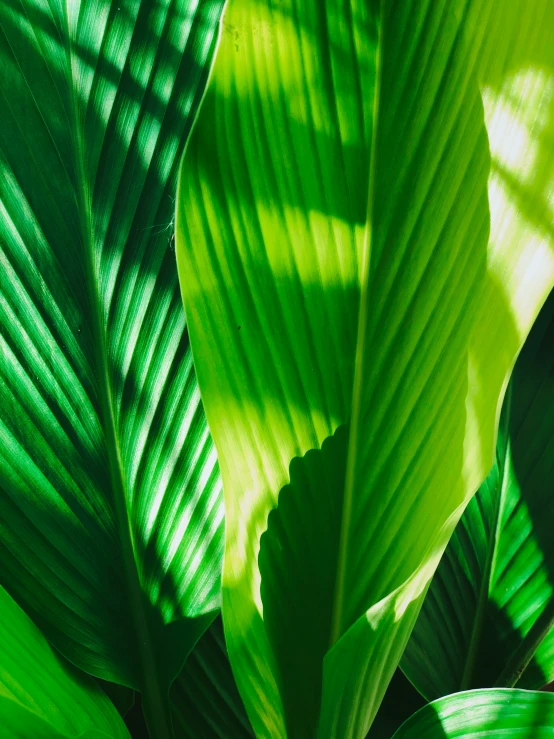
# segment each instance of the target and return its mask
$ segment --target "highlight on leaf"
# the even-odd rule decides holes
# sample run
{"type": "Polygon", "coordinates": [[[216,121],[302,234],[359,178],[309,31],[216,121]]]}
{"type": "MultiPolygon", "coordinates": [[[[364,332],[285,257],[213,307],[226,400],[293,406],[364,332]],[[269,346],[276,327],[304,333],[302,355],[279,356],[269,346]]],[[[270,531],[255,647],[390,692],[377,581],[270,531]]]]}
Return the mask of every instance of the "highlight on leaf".
{"type": "Polygon", "coordinates": [[[9,737],[132,737],[136,739],[388,739],[550,735],[554,721],[551,693],[537,690],[554,677],[554,611],[552,518],[554,205],[554,7],[549,0],[249,0],[8,0],[0,6],[0,345],[0,734],[9,737]]]}
{"type": "Polygon", "coordinates": [[[4,3],[0,9],[0,64],[2,71],[0,146],[1,348],[0,379],[0,582],[63,655],[89,674],[141,691],[152,736],[172,736],[168,689],[194,644],[215,617],[220,604],[220,574],[223,543],[223,507],[217,458],[202,409],[169,236],[160,225],[172,222],[179,159],[200,102],[217,39],[222,0],[200,3],[183,0],[116,2],[97,0],[70,3],[29,0],[4,3]]]}
{"type": "Polygon", "coordinates": [[[178,195],[176,242],[179,272],[200,386],[222,469],[227,531],[223,581],[223,616],[230,660],[254,730],[258,736],[365,736],[409,637],[435,569],[460,516],[492,465],[499,412],[513,363],[554,281],[554,254],[551,224],[552,138],[548,136],[552,73],[550,37],[554,20],[546,2],[513,3],[505,14],[496,2],[363,2],[313,4],[295,0],[278,3],[231,0],[226,11],[220,45],[203,106],[183,159],[178,195]],[[348,428],[344,481],[336,474],[328,442],[340,427],[348,428]],[[319,457],[322,479],[309,472],[312,455],[319,457]]]}

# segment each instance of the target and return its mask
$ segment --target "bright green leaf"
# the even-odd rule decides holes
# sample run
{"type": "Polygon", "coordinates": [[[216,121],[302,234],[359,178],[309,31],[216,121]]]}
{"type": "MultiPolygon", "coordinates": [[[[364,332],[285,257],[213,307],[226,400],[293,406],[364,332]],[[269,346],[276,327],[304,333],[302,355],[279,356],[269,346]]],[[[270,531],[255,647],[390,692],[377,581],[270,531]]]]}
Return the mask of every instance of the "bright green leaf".
{"type": "Polygon", "coordinates": [[[554,735],[554,695],[545,693],[517,690],[475,690],[448,696],[427,705],[411,717],[394,735],[393,739],[468,739],[494,737],[525,739],[551,739],[554,735]]]}
{"type": "Polygon", "coordinates": [[[4,589],[0,588],[0,734],[3,739],[53,739],[75,737],[104,737],[114,739],[129,737],[128,731],[114,707],[93,679],[83,674],[54,651],[39,630],[7,593],[4,589]]]}
{"type": "Polygon", "coordinates": [[[554,509],[551,503],[554,474],[554,296],[553,292],[540,314],[517,362],[503,412],[495,465],[461,519],[440,563],[402,660],[402,667],[412,681],[429,700],[469,688],[523,685],[529,688],[539,688],[554,678],[554,663],[548,641],[540,646],[554,621],[554,509]],[[522,683],[518,682],[538,647],[539,649],[522,683]]]}
{"type": "Polygon", "coordinates": [[[554,75],[548,63],[554,20],[548,0],[510,3],[510,13],[494,0],[398,0],[338,2],[229,0],[216,65],[182,168],[177,215],[178,262],[199,382],[222,470],[227,515],[223,613],[231,664],[258,737],[364,737],[405,645],[438,560],[466,504],[492,466],[497,417],[509,370],[554,280],[554,247],[551,228],[552,158],[548,158],[554,75]]]}
{"type": "Polygon", "coordinates": [[[191,647],[210,622],[219,604],[223,514],[218,466],[199,397],[178,286],[172,240],[175,186],[179,157],[202,94],[215,43],[222,0],[107,1],[9,0],[0,6],[0,61],[3,83],[0,101],[0,198],[1,286],[0,563],[1,581],[61,652],[94,675],[142,690],[155,735],[168,735],[167,691],[191,647]]]}

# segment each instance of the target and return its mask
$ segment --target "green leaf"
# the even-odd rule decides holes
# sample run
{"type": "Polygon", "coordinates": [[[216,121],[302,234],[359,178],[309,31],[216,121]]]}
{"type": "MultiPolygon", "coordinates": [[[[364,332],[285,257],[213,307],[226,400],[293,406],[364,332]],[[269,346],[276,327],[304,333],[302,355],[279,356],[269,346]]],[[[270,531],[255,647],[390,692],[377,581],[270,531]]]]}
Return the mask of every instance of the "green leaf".
{"type": "Polygon", "coordinates": [[[203,635],[188,658],[183,669],[171,688],[170,696],[174,726],[177,737],[184,739],[252,739],[254,735],[233,677],[226,650],[221,617],[218,617],[203,635]]]}
{"type": "Polygon", "coordinates": [[[532,689],[539,685],[542,689],[546,686],[541,684],[547,675],[551,686],[554,679],[554,627],[552,627],[547,635],[542,641],[538,647],[530,663],[526,668],[523,674],[517,684],[520,688],[532,689]]]}
{"type": "Polygon", "coordinates": [[[221,487],[214,447],[210,439],[196,383],[178,285],[172,241],[174,198],[179,157],[200,101],[215,44],[222,0],[197,0],[50,2],[9,0],[0,7],[0,61],[4,83],[0,104],[0,163],[1,321],[0,567],[2,583],[64,655],[93,675],[143,691],[154,737],[170,735],[167,691],[187,654],[218,609],[223,538],[221,487]]]}
{"type": "Polygon", "coordinates": [[[551,158],[541,156],[551,145],[548,130],[553,76],[540,55],[550,54],[554,18],[545,5],[514,2],[506,14],[490,0],[398,0],[338,2],[229,0],[213,75],[184,159],[178,197],[177,228],[178,264],[199,382],[221,466],[226,503],[226,550],[223,587],[223,616],[231,664],[257,737],[362,737],[366,733],[409,636],[434,569],[465,506],[492,466],[498,410],[510,368],[554,280],[554,251],[550,219],[551,158]]]}
{"type": "Polygon", "coordinates": [[[393,739],[469,739],[491,737],[516,737],[520,739],[550,739],[554,733],[554,696],[545,693],[517,690],[497,689],[468,691],[445,697],[427,705],[411,717],[394,735],[393,739]]]}
{"type": "Polygon", "coordinates": [[[470,688],[515,686],[539,647],[530,671],[521,684],[529,688],[539,688],[554,678],[554,663],[548,642],[540,650],[540,644],[550,631],[554,620],[554,511],[551,506],[552,482],[554,476],[554,293],[552,293],[537,320],[518,359],[505,404],[494,467],[474,499],[469,504],[444,554],[403,657],[402,666],[409,678],[427,698],[431,699],[470,688]]]}
{"type": "Polygon", "coordinates": [[[41,737],[52,739],[64,737],[108,737],[115,739],[129,737],[126,727],[114,707],[93,679],[83,674],[54,651],[38,629],[4,589],[0,587],[0,724],[2,739],[33,739],[41,737]]]}

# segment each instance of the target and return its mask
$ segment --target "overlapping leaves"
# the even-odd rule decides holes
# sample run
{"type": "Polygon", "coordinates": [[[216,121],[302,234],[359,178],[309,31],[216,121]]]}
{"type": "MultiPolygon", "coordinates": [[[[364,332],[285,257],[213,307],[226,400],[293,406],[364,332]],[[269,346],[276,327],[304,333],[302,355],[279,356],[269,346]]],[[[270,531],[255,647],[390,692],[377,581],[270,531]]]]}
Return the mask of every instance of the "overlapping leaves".
{"type": "Polygon", "coordinates": [[[1,379],[0,384],[0,581],[65,656],[92,674],[143,690],[154,736],[170,734],[166,692],[193,644],[212,619],[219,602],[223,510],[217,462],[200,401],[179,293],[172,240],[175,183],[179,157],[201,97],[217,34],[221,0],[140,2],[97,0],[70,3],[9,0],[0,7],[2,87],[0,102],[1,379]]]}
{"type": "Polygon", "coordinates": [[[91,678],[82,674],[54,651],[37,628],[4,590],[0,588],[0,719],[1,734],[4,739],[16,739],[26,737],[37,739],[68,739],[73,737],[129,739],[129,735],[115,708],[91,678]]]}
{"type": "Polygon", "coordinates": [[[464,689],[497,685],[539,688],[554,678],[552,648],[554,617],[553,577],[554,569],[554,512],[551,502],[554,471],[554,296],[552,292],[533,329],[516,364],[501,423],[495,465],[474,499],[469,504],[441,561],[402,661],[403,669],[426,697],[431,699],[464,689]]]}
{"type": "Polygon", "coordinates": [[[364,736],[408,637],[435,566],[465,504],[487,474],[493,459],[496,418],[510,367],[554,279],[553,234],[549,231],[551,174],[540,157],[551,109],[552,72],[548,62],[553,19],[546,2],[514,3],[503,13],[496,2],[327,2],[234,0],[229,4],[213,78],[183,163],[178,204],[178,258],[197,371],[222,469],[228,530],[224,578],[223,608],[230,658],[257,736],[364,736]]]}
{"type": "MultiPolygon", "coordinates": [[[[233,667],[255,731],[260,736],[364,737],[405,645],[440,554],[465,504],[491,465],[497,412],[508,371],[554,279],[551,149],[553,16],[546,0],[512,3],[505,13],[494,0],[343,2],[230,0],[215,76],[182,172],[178,209],[180,271],[201,385],[221,461],[229,512],[223,611],[233,667]]],[[[0,99],[2,282],[2,492],[0,554],[2,581],[60,650],[89,672],[142,690],[153,736],[171,734],[167,689],[218,605],[222,512],[215,454],[204,420],[178,293],[171,246],[172,190],[178,154],[198,103],[222,2],[20,3],[13,0],[0,9],[2,62],[10,88],[0,99]]],[[[221,634],[208,634],[174,688],[174,714],[179,731],[252,734],[227,669],[220,672],[221,634]],[[211,715],[202,688],[207,684],[230,699],[211,715]]],[[[93,701],[91,729],[118,719],[89,686],[79,693],[60,665],[56,673],[71,698],[93,701]]],[[[24,714],[38,737],[68,717],[45,715],[8,697],[6,715],[24,714]]],[[[547,609],[542,608],[517,625],[526,643],[547,609]]],[[[514,444],[504,446],[498,478],[517,467],[514,444]]],[[[511,526],[508,493],[495,520],[511,526]]],[[[487,696],[486,712],[504,699],[487,696]]],[[[440,726],[450,735],[448,707],[440,726]]],[[[514,621],[514,602],[501,604],[514,621]]]]}

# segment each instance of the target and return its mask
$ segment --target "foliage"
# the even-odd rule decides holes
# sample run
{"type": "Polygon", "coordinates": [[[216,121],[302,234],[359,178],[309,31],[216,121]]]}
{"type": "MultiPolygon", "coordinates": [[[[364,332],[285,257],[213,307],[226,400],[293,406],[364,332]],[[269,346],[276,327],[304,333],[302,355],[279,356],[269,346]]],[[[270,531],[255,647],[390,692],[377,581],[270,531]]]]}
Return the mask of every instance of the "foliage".
{"type": "Polygon", "coordinates": [[[221,2],[196,5],[185,0],[115,3],[99,0],[68,3],[28,0],[3,3],[0,9],[2,77],[9,81],[0,100],[2,290],[1,441],[1,582],[58,649],[72,662],[91,674],[142,691],[153,736],[171,735],[167,692],[192,646],[217,613],[223,540],[221,486],[214,448],[206,425],[195,377],[170,240],[180,144],[190,129],[205,83],[206,68],[213,50],[221,2]]]}
{"type": "Polygon", "coordinates": [[[118,737],[390,739],[508,736],[543,738],[554,731],[554,695],[537,690],[554,677],[553,566],[554,292],[554,246],[554,6],[548,0],[228,0],[137,0],[8,0],[0,6],[0,165],[0,342],[0,736],[13,737],[118,737]]]}
{"type": "Polygon", "coordinates": [[[554,434],[554,294],[552,292],[535,324],[516,365],[501,420],[495,465],[475,497],[470,501],[441,561],[402,661],[403,668],[420,691],[429,699],[470,688],[490,686],[540,688],[554,678],[554,598],[554,542],[551,533],[554,523],[554,511],[550,503],[554,466],[552,447],[554,434]]]}
{"type": "Polygon", "coordinates": [[[274,4],[237,0],[230,3],[210,85],[184,159],[178,195],[177,230],[178,263],[199,382],[222,470],[227,531],[223,581],[223,616],[231,663],[256,734],[262,736],[365,736],[406,643],[438,560],[464,508],[492,465],[497,417],[509,370],[553,281],[551,209],[552,155],[552,16],[546,4],[512,3],[508,14],[491,2],[351,2],[347,14],[339,1],[313,4],[295,0],[274,4]],[[533,167],[548,169],[548,177],[535,177],[533,167]]]}

